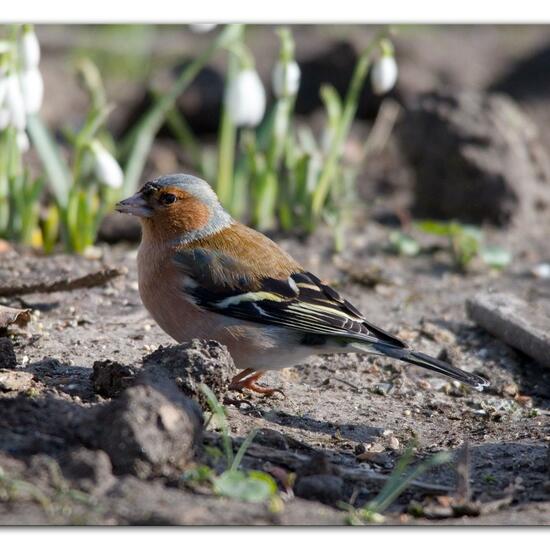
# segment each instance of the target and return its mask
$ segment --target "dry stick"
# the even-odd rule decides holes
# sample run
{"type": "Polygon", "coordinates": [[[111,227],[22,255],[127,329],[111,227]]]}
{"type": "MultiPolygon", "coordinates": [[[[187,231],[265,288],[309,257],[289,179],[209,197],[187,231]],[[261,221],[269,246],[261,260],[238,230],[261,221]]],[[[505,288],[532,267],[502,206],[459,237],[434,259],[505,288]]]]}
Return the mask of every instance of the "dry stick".
{"type": "Polygon", "coordinates": [[[63,291],[70,291],[83,288],[89,288],[102,285],[110,280],[126,273],[126,269],[112,268],[106,268],[99,271],[87,274],[79,277],[60,279],[52,281],[27,284],[23,284],[18,286],[0,286],[0,297],[10,297],[36,293],[47,293],[63,291]]]}
{"type": "Polygon", "coordinates": [[[389,99],[383,101],[373,126],[368,136],[363,149],[363,161],[371,155],[381,153],[385,147],[389,139],[393,129],[402,110],[401,106],[396,101],[389,99]]]}
{"type": "Polygon", "coordinates": [[[457,500],[461,502],[468,503],[471,501],[470,479],[470,461],[469,444],[467,440],[466,440],[458,453],[458,458],[456,466],[457,480],[457,487],[456,492],[457,500]]]}

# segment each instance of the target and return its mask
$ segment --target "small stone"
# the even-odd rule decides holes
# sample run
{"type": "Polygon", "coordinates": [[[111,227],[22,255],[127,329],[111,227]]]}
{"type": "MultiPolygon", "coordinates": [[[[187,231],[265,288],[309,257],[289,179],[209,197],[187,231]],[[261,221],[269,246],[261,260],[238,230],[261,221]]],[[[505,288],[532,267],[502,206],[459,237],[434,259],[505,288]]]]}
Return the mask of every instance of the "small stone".
{"type": "Polygon", "coordinates": [[[384,451],[385,449],[385,447],[380,443],[374,443],[369,446],[368,451],[374,453],[380,453],[384,451]]]}
{"type": "Polygon", "coordinates": [[[138,383],[142,381],[149,383],[166,377],[175,382],[185,395],[199,402],[204,409],[208,407],[205,397],[199,386],[203,383],[210,388],[220,402],[228,390],[231,380],[238,373],[228,349],[217,342],[194,339],[190,342],[179,345],[167,347],[161,347],[143,359],[143,369],[136,380],[138,383]]]}
{"type": "Polygon", "coordinates": [[[550,367],[550,334],[548,330],[548,320],[550,316],[550,309],[544,301],[528,302],[512,294],[504,293],[492,293],[482,292],[466,302],[467,315],[480,326],[509,345],[520,350],[537,361],[543,366],[550,367]]]}
{"type": "Polygon", "coordinates": [[[366,451],[367,453],[366,445],[365,447],[364,443],[359,443],[355,446],[354,450],[354,454],[356,455],[360,455],[365,453],[366,451]]]}
{"type": "Polygon", "coordinates": [[[13,370],[0,370],[0,391],[8,392],[11,391],[25,391],[31,387],[33,378],[33,374],[28,372],[13,370]]]}
{"type": "Polygon", "coordinates": [[[107,398],[115,397],[131,385],[135,377],[137,369],[111,360],[95,361],[93,367],[93,371],[91,375],[91,379],[95,391],[100,395],[107,398]]]}
{"type": "Polygon", "coordinates": [[[388,442],[388,447],[393,450],[397,450],[400,448],[400,444],[398,439],[394,436],[391,436],[388,442]]]}
{"type": "Polygon", "coordinates": [[[92,413],[82,431],[86,440],[94,447],[104,450],[110,457],[115,473],[120,474],[132,474],[142,478],[181,470],[194,456],[200,443],[202,431],[202,414],[197,405],[181,394],[173,384],[165,380],[157,382],[156,386],[140,384],[124,390],[119,397],[92,413]]]}
{"type": "Polygon", "coordinates": [[[388,468],[392,466],[393,462],[390,457],[387,453],[382,453],[366,451],[356,457],[358,461],[374,463],[381,466],[385,468],[388,468]]]}

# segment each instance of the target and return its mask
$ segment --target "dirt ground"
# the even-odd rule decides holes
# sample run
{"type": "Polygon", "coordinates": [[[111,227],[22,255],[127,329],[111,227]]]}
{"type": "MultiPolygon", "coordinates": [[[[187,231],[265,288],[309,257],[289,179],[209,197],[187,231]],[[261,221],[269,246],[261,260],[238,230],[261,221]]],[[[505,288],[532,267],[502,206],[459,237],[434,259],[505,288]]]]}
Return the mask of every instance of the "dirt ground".
{"type": "MultiPolygon", "coordinates": [[[[282,508],[231,501],[181,482],[186,466],[139,475],[118,470],[104,451],[96,449],[80,426],[106,431],[110,426],[93,426],[93,413],[120,398],[101,397],[91,378],[95,361],[111,360],[127,367],[129,379],[139,372],[144,358],[159,347],[175,343],[156,326],[141,304],[137,289],[135,244],[99,245],[99,258],[88,259],[60,254],[45,258],[20,250],[0,255],[0,287],[78,277],[108,266],[126,271],[104,285],[65,292],[47,292],[0,298],[0,304],[32,309],[32,319],[25,328],[11,327],[9,333],[18,361],[0,369],[17,374],[16,385],[0,387],[0,524],[103,524],[345,525],[350,518],[342,503],[360,507],[375,497],[403,453],[414,442],[415,462],[441,451],[452,450],[455,461],[425,474],[393,503],[386,516],[387,524],[550,525],[550,371],[486,333],[466,317],[465,302],[479,291],[498,290],[550,303],[550,280],[531,276],[533,266],[550,260],[547,241],[550,225],[547,213],[504,230],[486,229],[489,242],[506,246],[515,260],[499,274],[477,265],[466,275],[455,272],[445,250],[412,257],[396,257],[386,250],[391,227],[387,216],[411,201],[407,170],[399,170],[392,146],[371,163],[361,180],[361,194],[367,206],[350,229],[346,253],[333,255],[329,233],[323,229],[305,241],[276,235],[276,240],[309,270],[330,282],[374,323],[398,335],[422,351],[448,360],[491,381],[484,393],[467,390],[418,368],[370,356],[348,355],[317,357],[295,368],[267,374],[265,383],[282,389],[285,395],[267,398],[245,395],[245,402],[226,405],[235,447],[255,428],[259,431],[245,458],[244,467],[267,471],[278,477],[297,474],[294,491],[286,490],[282,508]],[[448,504],[461,489],[457,463],[466,443],[469,447],[470,507],[454,509],[448,504]]],[[[546,44],[547,28],[533,27],[526,34],[502,36],[503,29],[436,31],[440,46],[435,53],[429,36],[422,37],[422,27],[398,40],[415,44],[409,49],[403,47],[403,95],[441,84],[483,90],[502,79],[509,66],[546,44]],[[413,76],[415,66],[422,67],[422,78],[413,76]],[[466,72],[464,59],[477,59],[466,72]]],[[[62,85],[65,62],[55,29],[47,32],[51,57],[45,57],[46,83],[62,85]]],[[[66,103],[75,117],[82,105],[82,94],[63,92],[72,97],[48,108],[45,116],[54,123],[66,103]]],[[[204,436],[205,446],[219,446],[219,438],[211,426],[204,436]]],[[[307,31],[298,40],[298,51],[315,49],[307,31]]],[[[523,105],[531,115],[544,112],[541,99],[523,105]]],[[[364,40],[362,33],[343,30],[338,35],[364,40]]],[[[183,169],[171,155],[166,169],[183,169]]]]}
{"type": "MultiPolygon", "coordinates": [[[[463,302],[481,289],[492,288],[548,298],[550,287],[526,276],[525,267],[519,262],[498,278],[481,271],[467,276],[457,275],[445,264],[446,256],[401,259],[387,254],[379,245],[387,229],[373,222],[354,238],[346,255],[330,260],[330,252],[323,250],[321,234],[308,244],[288,239],[281,243],[312,270],[331,281],[374,322],[393,331],[427,353],[445,354],[458,364],[489,379],[492,386],[483,393],[459,389],[446,380],[417,369],[377,358],[351,355],[318,357],[296,368],[268,374],[265,382],[283,389],[286,397],[248,397],[249,403],[227,406],[233,436],[238,440],[255,428],[261,429],[244,465],[267,470],[276,465],[294,473],[312,467],[315,475],[327,475],[344,480],[327,492],[305,487],[303,495],[329,504],[312,503],[297,497],[286,503],[284,512],[274,513],[257,505],[229,503],[223,499],[174,487],[173,477],[153,477],[145,481],[129,476],[112,476],[109,467],[99,472],[96,486],[109,486],[91,505],[74,499],[69,490],[55,490],[56,499],[66,499],[54,511],[33,499],[1,498],[1,523],[227,523],[342,524],[347,518],[337,503],[351,501],[358,507],[372,498],[382,486],[375,474],[389,474],[406,446],[415,439],[417,459],[470,443],[472,500],[484,503],[499,501],[496,511],[489,507],[476,517],[416,519],[405,511],[413,499],[428,510],[437,509],[434,493],[456,493],[456,468],[452,465],[437,468],[421,479],[430,486],[411,488],[390,508],[389,521],[485,524],[549,524],[550,372],[485,333],[466,318],[463,302]],[[358,283],[358,273],[371,274],[375,266],[379,281],[373,289],[358,283]],[[346,266],[346,258],[354,258],[353,280],[346,266]]],[[[105,400],[96,394],[90,378],[94,361],[108,359],[139,368],[142,358],[157,347],[174,343],[155,325],[139,301],[135,271],[135,248],[104,246],[102,260],[88,260],[60,255],[45,259],[13,253],[3,257],[1,272],[3,285],[93,272],[103,263],[126,268],[129,272],[100,288],[24,296],[24,300],[3,299],[3,303],[33,308],[31,324],[12,335],[19,370],[33,374],[32,383],[23,390],[0,393],[0,466],[5,474],[50,489],[57,481],[43,471],[50,458],[62,463],[69,448],[81,448],[69,426],[84,410],[98,406],[105,400]]]]}

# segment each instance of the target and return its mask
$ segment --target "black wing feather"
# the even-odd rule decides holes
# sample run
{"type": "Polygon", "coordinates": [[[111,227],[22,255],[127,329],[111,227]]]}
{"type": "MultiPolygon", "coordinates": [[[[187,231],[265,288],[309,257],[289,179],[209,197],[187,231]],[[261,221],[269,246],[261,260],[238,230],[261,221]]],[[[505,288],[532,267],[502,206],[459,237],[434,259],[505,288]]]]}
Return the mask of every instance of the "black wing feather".
{"type": "Polygon", "coordinates": [[[367,321],[361,313],[335,290],[309,272],[294,273],[286,280],[267,277],[254,283],[241,274],[247,272],[246,266],[240,265],[238,260],[228,257],[222,253],[203,249],[194,249],[178,253],[174,259],[176,265],[193,283],[182,289],[193,297],[197,305],[217,313],[257,323],[280,326],[309,334],[348,338],[374,343],[385,343],[402,348],[408,347],[402,341],[367,321]]]}

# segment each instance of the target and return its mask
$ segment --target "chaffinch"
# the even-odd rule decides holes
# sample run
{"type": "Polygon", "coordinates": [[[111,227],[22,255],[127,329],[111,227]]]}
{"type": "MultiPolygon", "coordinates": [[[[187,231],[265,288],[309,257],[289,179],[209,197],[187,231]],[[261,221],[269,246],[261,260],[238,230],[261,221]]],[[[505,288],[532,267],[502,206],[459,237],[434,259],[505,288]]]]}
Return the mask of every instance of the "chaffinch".
{"type": "Polygon", "coordinates": [[[248,388],[262,394],[272,394],[275,390],[257,384],[258,378],[267,370],[294,366],[313,354],[361,352],[383,355],[435,371],[481,390],[488,383],[479,376],[465,372],[442,361],[412,349],[403,341],[372,324],[350,303],[312,273],[306,271],[276,244],[264,235],[234,220],[221,206],[215,193],[205,181],[189,175],[176,174],[162,177],[147,183],[133,196],[117,204],[117,211],[139,216],[142,226],[142,239],[138,254],[138,278],[140,295],[145,306],[162,329],[179,342],[200,338],[217,340],[227,346],[240,372],[233,380],[232,389],[248,388]]]}

